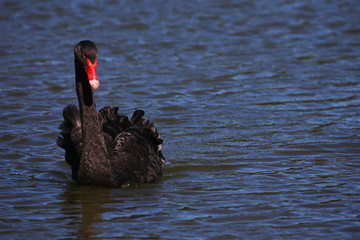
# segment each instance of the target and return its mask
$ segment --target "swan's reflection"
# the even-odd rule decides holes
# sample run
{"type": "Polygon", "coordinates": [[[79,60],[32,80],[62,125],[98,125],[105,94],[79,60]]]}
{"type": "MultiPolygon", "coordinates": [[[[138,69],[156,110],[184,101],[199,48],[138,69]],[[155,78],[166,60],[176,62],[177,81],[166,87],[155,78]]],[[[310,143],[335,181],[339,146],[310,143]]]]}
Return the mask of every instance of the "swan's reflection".
{"type": "MultiPolygon", "coordinates": [[[[61,198],[63,200],[62,207],[62,211],[67,223],[67,228],[71,227],[72,235],[79,239],[85,239],[100,238],[105,235],[120,236],[127,234],[131,235],[135,225],[137,230],[139,227],[146,232],[152,232],[152,224],[158,224],[168,220],[168,213],[164,210],[164,206],[168,204],[167,199],[162,197],[160,186],[165,178],[157,178],[157,182],[153,184],[145,184],[127,183],[118,188],[99,187],[86,185],[78,185],[73,182],[69,183],[65,188],[61,198]],[[122,227],[122,231],[118,231],[119,223],[122,227]]],[[[139,233],[136,229],[134,234],[139,233]]]]}
{"type": "Polygon", "coordinates": [[[107,188],[91,186],[81,186],[73,184],[69,184],[66,189],[64,193],[64,197],[63,212],[68,217],[72,218],[71,224],[74,225],[74,231],[78,239],[90,239],[102,233],[97,227],[98,223],[103,223],[103,214],[110,210],[103,205],[110,202],[110,198],[111,188],[107,188]]]}

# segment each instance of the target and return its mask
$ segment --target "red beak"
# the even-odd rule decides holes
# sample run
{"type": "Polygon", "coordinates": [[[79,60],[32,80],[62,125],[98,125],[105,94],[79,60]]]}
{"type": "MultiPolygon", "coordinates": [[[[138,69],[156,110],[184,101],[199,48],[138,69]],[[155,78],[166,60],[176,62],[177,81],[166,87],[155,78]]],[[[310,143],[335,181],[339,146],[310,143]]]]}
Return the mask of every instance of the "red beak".
{"type": "Polygon", "coordinates": [[[86,59],[86,71],[88,76],[89,82],[93,90],[96,90],[99,86],[100,85],[99,82],[96,72],[97,63],[97,59],[96,59],[94,64],[93,65],[89,59],[86,59]]]}

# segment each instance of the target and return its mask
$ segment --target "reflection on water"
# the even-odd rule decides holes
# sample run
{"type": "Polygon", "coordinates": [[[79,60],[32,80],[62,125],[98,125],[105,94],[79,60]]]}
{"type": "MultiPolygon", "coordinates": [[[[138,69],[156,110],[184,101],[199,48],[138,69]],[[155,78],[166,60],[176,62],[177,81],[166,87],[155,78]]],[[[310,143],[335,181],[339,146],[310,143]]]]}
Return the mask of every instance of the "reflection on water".
{"type": "Polygon", "coordinates": [[[78,229],[75,228],[76,234],[69,236],[75,236],[81,239],[89,239],[95,237],[102,233],[97,230],[96,225],[103,222],[102,214],[103,214],[109,210],[103,206],[103,205],[109,202],[110,198],[110,193],[111,189],[107,188],[87,187],[88,186],[78,187],[70,186],[67,190],[63,195],[64,202],[60,205],[64,208],[62,208],[62,212],[65,216],[69,216],[71,220],[70,224],[74,226],[78,227],[78,229]]]}
{"type": "Polygon", "coordinates": [[[246,238],[295,239],[318,238],[355,239],[360,237],[359,183],[360,69],[359,65],[360,5],[355,1],[230,1],[75,1],[17,1],[7,0],[0,3],[2,40],[0,44],[1,85],[0,114],[0,237],[10,239],[97,238],[222,239],[246,238]],[[63,107],[77,101],[74,86],[73,47],[80,40],[88,38],[95,41],[99,49],[98,75],[102,85],[95,95],[98,108],[106,105],[119,106],[121,112],[127,115],[136,109],[143,109],[148,117],[155,122],[164,140],[164,153],[171,164],[156,184],[130,184],[118,189],[79,186],[71,181],[71,171],[64,161],[63,151],[55,145],[63,107]]]}

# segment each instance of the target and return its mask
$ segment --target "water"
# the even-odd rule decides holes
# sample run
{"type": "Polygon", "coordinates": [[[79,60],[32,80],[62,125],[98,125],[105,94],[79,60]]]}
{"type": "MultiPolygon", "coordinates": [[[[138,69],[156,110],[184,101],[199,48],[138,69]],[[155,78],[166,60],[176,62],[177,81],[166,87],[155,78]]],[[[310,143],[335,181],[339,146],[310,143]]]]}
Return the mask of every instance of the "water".
{"type": "Polygon", "coordinates": [[[292,0],[266,1],[5,1],[0,2],[1,41],[0,46],[1,83],[0,116],[0,239],[148,239],[360,239],[360,152],[359,148],[360,114],[360,6],[357,1],[296,1],[292,0]],[[165,141],[164,154],[171,163],[156,184],[129,184],[117,189],[79,186],[72,182],[70,169],[64,161],[64,152],[55,145],[63,107],[68,104],[77,102],[74,85],[73,46],[82,39],[93,39],[99,47],[98,75],[102,86],[95,94],[98,108],[106,105],[119,106],[122,113],[129,115],[135,109],[143,109],[156,124],[165,141]]]}

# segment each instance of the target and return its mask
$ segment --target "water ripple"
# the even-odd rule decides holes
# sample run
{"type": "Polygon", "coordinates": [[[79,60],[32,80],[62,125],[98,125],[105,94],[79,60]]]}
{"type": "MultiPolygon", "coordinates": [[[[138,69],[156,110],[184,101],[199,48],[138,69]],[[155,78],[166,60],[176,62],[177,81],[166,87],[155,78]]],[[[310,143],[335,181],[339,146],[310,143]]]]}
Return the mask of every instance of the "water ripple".
{"type": "Polygon", "coordinates": [[[0,3],[0,20],[4,37],[0,47],[0,82],[0,154],[2,161],[0,169],[0,209],[1,235],[5,238],[37,239],[48,238],[137,238],[183,239],[194,238],[209,239],[260,238],[310,238],[354,239],[359,237],[359,129],[360,82],[359,65],[359,3],[349,0],[340,2],[310,1],[278,1],[271,4],[267,1],[121,1],[100,2],[96,1],[6,1],[0,3]],[[102,87],[95,93],[98,107],[109,105],[117,106],[127,115],[135,109],[144,109],[148,117],[154,121],[164,139],[164,154],[171,163],[155,184],[128,184],[119,189],[79,186],[71,181],[70,170],[63,158],[63,151],[55,145],[63,106],[77,102],[74,86],[73,47],[76,42],[89,37],[97,43],[99,50],[98,76],[102,87]]]}

